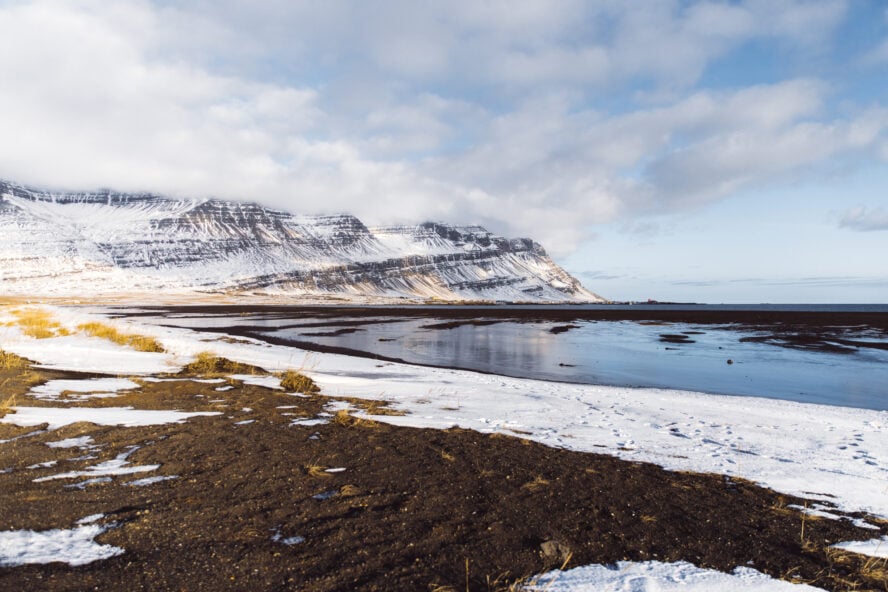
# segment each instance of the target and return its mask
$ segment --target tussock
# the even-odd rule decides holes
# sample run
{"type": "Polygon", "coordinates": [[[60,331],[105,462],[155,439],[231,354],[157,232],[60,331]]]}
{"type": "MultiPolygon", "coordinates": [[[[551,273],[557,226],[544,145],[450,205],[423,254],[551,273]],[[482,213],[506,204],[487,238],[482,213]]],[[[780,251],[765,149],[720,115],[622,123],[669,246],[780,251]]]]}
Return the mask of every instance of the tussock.
{"type": "Polygon", "coordinates": [[[213,378],[226,377],[232,374],[239,374],[262,375],[268,374],[265,370],[257,367],[237,362],[221,357],[210,351],[205,351],[197,354],[196,359],[184,367],[180,374],[213,378]]]}
{"type": "Polygon", "coordinates": [[[15,413],[15,405],[16,395],[14,394],[1,401],[0,402],[0,417],[2,417],[9,413],[15,413]]]}
{"type": "Polygon", "coordinates": [[[77,329],[92,336],[106,339],[124,346],[130,347],[138,351],[147,352],[163,353],[165,350],[157,340],[152,337],[135,334],[122,333],[113,327],[102,323],[94,322],[79,325],[77,329]]]}
{"type": "Polygon", "coordinates": [[[294,392],[306,394],[312,394],[319,393],[321,389],[311,378],[298,371],[292,370],[288,370],[281,375],[281,387],[288,392],[294,392]]]}
{"type": "Polygon", "coordinates": [[[7,370],[20,369],[29,367],[29,362],[25,359],[15,354],[1,350],[0,351],[0,369],[7,370]]]}
{"type": "Polygon", "coordinates": [[[43,339],[70,335],[70,332],[55,320],[49,312],[43,309],[26,309],[22,310],[14,310],[10,313],[17,318],[16,324],[18,324],[24,334],[36,339],[43,339]]]}

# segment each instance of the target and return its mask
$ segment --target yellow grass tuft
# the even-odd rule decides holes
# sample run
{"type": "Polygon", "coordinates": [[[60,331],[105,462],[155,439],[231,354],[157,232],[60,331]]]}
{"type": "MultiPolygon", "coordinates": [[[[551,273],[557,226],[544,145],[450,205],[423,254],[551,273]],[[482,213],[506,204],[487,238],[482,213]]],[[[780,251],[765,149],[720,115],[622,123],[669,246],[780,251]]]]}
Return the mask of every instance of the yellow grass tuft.
{"type": "Polygon", "coordinates": [[[138,351],[147,352],[163,353],[165,351],[161,344],[155,339],[151,337],[135,334],[122,333],[115,328],[105,324],[96,322],[92,322],[79,325],[77,329],[92,336],[106,339],[124,346],[130,347],[138,351]]]}
{"type": "Polygon", "coordinates": [[[550,481],[538,475],[534,480],[524,484],[521,488],[526,489],[530,491],[534,491],[541,488],[548,486],[550,483],[550,481]]]}
{"type": "Polygon", "coordinates": [[[366,427],[371,428],[378,427],[380,423],[369,419],[360,418],[352,416],[349,409],[342,409],[337,411],[332,421],[335,424],[340,426],[349,428],[354,427],[366,427]]]}
{"type": "Polygon", "coordinates": [[[36,339],[43,339],[69,335],[71,333],[57,322],[48,311],[41,309],[12,310],[11,312],[17,319],[16,323],[21,327],[22,332],[26,335],[36,339]]]}
{"type": "Polygon", "coordinates": [[[320,393],[320,387],[309,377],[295,370],[288,370],[281,375],[281,387],[288,392],[296,392],[306,394],[320,393]]]}
{"type": "Polygon", "coordinates": [[[15,404],[16,395],[14,394],[5,399],[4,401],[0,401],[0,417],[2,417],[9,413],[15,413],[15,404]]]}
{"type": "Polygon", "coordinates": [[[357,399],[350,401],[360,408],[366,415],[389,416],[405,416],[407,412],[400,410],[389,408],[389,402],[378,400],[364,400],[357,399]]]}
{"type": "Polygon", "coordinates": [[[308,475],[317,478],[332,478],[333,474],[326,472],[327,468],[323,466],[314,464],[310,464],[303,467],[308,475]]]}
{"type": "Polygon", "coordinates": [[[351,484],[347,484],[340,488],[339,495],[343,497],[351,497],[361,495],[362,491],[357,487],[351,484]]]}
{"type": "Polygon", "coordinates": [[[25,368],[29,366],[29,362],[25,359],[15,354],[1,350],[0,351],[0,369],[9,370],[25,368]]]}
{"type": "Polygon", "coordinates": [[[234,374],[266,374],[263,369],[233,361],[226,358],[217,356],[216,354],[210,351],[205,351],[197,354],[195,360],[183,368],[182,373],[189,375],[194,375],[212,378],[224,377],[234,374]]]}

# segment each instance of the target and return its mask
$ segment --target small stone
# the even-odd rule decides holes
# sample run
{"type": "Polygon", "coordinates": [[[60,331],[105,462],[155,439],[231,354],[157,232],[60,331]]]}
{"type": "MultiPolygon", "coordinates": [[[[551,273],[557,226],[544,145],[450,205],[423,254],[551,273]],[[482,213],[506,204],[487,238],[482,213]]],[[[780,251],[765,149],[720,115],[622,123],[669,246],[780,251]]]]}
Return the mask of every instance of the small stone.
{"type": "Polygon", "coordinates": [[[565,544],[556,540],[549,540],[542,543],[540,546],[542,558],[548,563],[557,564],[565,564],[571,555],[571,549],[565,544]]]}

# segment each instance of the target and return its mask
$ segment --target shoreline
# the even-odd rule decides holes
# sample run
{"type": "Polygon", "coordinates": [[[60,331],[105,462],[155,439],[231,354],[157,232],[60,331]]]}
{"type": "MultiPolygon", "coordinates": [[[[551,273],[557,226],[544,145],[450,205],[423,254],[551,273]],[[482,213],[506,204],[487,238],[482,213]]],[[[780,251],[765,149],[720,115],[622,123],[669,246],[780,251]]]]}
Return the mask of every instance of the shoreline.
{"type": "MultiPolygon", "coordinates": [[[[149,333],[163,343],[168,354],[136,354],[77,335],[46,340],[17,337],[15,328],[0,329],[0,348],[41,356],[43,364],[69,370],[33,370],[79,380],[69,369],[124,375],[142,366],[139,389],[99,398],[67,394],[66,408],[135,407],[223,413],[156,428],[89,427],[84,423],[15,441],[18,469],[0,475],[21,485],[6,489],[9,502],[24,512],[5,528],[67,528],[95,508],[109,529],[95,540],[124,549],[123,555],[76,568],[62,566],[0,568],[0,580],[31,583],[46,575],[58,582],[111,582],[118,577],[137,577],[124,566],[149,560],[139,537],[161,544],[163,566],[145,576],[154,588],[201,587],[187,568],[209,560],[196,542],[213,523],[234,529],[211,545],[220,553],[216,571],[250,579],[244,568],[251,562],[284,579],[253,582],[261,589],[286,589],[295,568],[310,589],[410,589],[419,573],[431,584],[462,587],[467,556],[473,589],[485,590],[484,578],[502,575],[498,556],[513,567],[509,581],[561,565],[564,546],[581,562],[608,563],[626,558],[644,562],[686,560],[725,571],[749,561],[771,576],[792,579],[791,563],[803,563],[807,579],[841,554],[826,549],[845,535],[858,539],[888,535],[888,501],[870,518],[853,509],[853,491],[879,486],[867,480],[885,471],[884,431],[888,414],[763,401],[755,411],[717,396],[647,389],[652,398],[642,405],[623,389],[569,385],[318,354],[295,360],[293,350],[243,339],[117,320],[119,327],[149,333]],[[68,460],[44,442],[88,435],[105,444],[94,463],[111,461],[132,446],[141,447],[125,459],[135,466],[159,466],[159,476],[179,475],[144,488],[126,487],[121,477],[70,491],[58,479],[34,484],[29,475],[53,476],[68,460]],[[822,444],[826,433],[838,443],[864,428],[860,445],[877,465],[872,471],[846,475],[849,487],[838,490],[810,480],[807,495],[768,492],[715,460],[742,461],[761,481],[801,470],[819,454],[821,469],[854,467],[822,444]],[[300,367],[320,385],[323,396],[292,396],[278,390],[279,380],[239,367],[237,374],[207,382],[197,377],[168,375],[204,348],[238,363],[273,371],[300,367]],[[353,561],[387,519],[404,520],[404,507],[413,522],[399,540],[427,545],[421,553],[382,539],[370,547],[396,563],[363,567],[353,561]],[[711,528],[712,541],[691,527],[687,543],[676,546],[658,538],[687,523],[688,511],[703,508],[720,516],[724,528],[711,528]],[[640,478],[637,492],[629,494],[629,481],[605,496],[600,477],[617,471],[640,478]],[[614,524],[589,509],[639,499],[639,504],[614,524]],[[29,490],[56,509],[42,517],[14,492],[29,490]],[[305,467],[310,463],[347,470],[329,477],[313,477],[305,467]],[[174,524],[210,520],[177,542],[174,524]],[[760,499],[756,510],[742,511],[731,500],[760,499]],[[571,529],[583,507],[596,519],[571,529]],[[810,550],[802,549],[798,528],[806,522],[810,550]],[[517,516],[504,514],[519,498],[528,501],[517,516]],[[791,506],[814,508],[835,518],[817,518],[791,506]],[[190,466],[187,459],[199,452],[212,464],[190,466]],[[731,521],[756,517],[765,520],[750,528],[731,521]],[[568,521],[562,527],[548,528],[556,512],[568,521]],[[80,496],[81,505],[58,504],[69,495],[80,496]],[[760,546],[724,545],[748,537],[760,546]],[[263,500],[268,510],[250,510],[250,500],[263,500]],[[276,552],[297,564],[268,561],[276,552]],[[701,481],[687,472],[709,467],[701,481]],[[280,514],[280,509],[295,502],[297,513],[280,514]],[[855,527],[854,516],[868,520],[869,528],[855,527]],[[430,525],[442,524],[437,536],[427,537],[430,525]],[[756,422],[775,422],[780,417],[780,431],[756,422]],[[475,501],[456,505],[467,490],[475,501]],[[227,493],[207,496],[215,483],[227,493]],[[280,544],[300,536],[312,543],[280,544]],[[181,558],[174,555],[178,542],[187,546],[181,558]],[[336,490],[327,502],[312,497],[336,490]],[[661,502],[650,501],[658,491],[667,495],[661,502]],[[588,540],[614,542],[590,548],[588,540]],[[534,533],[509,538],[527,527],[534,533]],[[242,450],[236,460],[225,449],[242,450]],[[839,526],[859,530],[821,531],[839,526]],[[249,561],[234,558],[248,550],[249,561]],[[281,492],[303,492],[284,499],[281,492]],[[472,517],[481,508],[485,521],[472,517]],[[785,449],[774,438],[788,439],[785,449]]],[[[52,309],[64,327],[99,317],[75,309],[52,309]]],[[[28,405],[57,406],[59,401],[30,401],[28,405]]],[[[24,436],[31,428],[21,427],[12,437],[24,436]]],[[[803,481],[818,473],[798,473],[803,481]]]]}
{"type": "MultiPolygon", "coordinates": [[[[854,313],[852,326],[846,325],[847,317],[825,312],[802,313],[738,311],[610,311],[561,309],[430,307],[415,309],[396,309],[372,307],[207,307],[173,307],[118,308],[109,312],[117,318],[139,321],[148,316],[156,317],[149,322],[248,339],[325,354],[337,354],[373,360],[442,369],[460,369],[483,374],[545,380],[567,385],[604,385],[630,389],[661,388],[696,391],[714,395],[751,396],[877,410],[888,410],[877,389],[869,388],[867,400],[858,388],[855,397],[831,397],[827,388],[809,378],[800,382],[798,394],[783,382],[775,394],[767,394],[767,378],[762,372],[763,353],[756,353],[755,344],[764,344],[778,353],[780,349],[797,350],[802,364],[817,363],[820,353],[847,355],[888,350],[888,313],[854,313]],[[636,375],[617,365],[610,367],[594,358],[552,359],[530,371],[523,368],[499,365],[502,370],[456,357],[444,348],[441,355],[412,355],[393,344],[336,337],[362,331],[371,336],[375,327],[408,321],[406,332],[388,334],[379,342],[409,339],[418,329],[423,334],[469,326],[505,324],[513,327],[493,328],[494,335],[522,337],[520,325],[546,323],[554,335],[573,329],[596,333],[607,332],[608,328],[594,329],[595,323],[627,322],[652,326],[653,340],[661,323],[660,340],[666,349],[677,349],[697,338],[701,331],[735,335],[733,352],[727,352],[721,362],[731,364],[751,351],[757,357],[754,382],[725,374],[723,383],[714,375],[708,384],[700,379],[688,381],[664,368],[658,380],[646,378],[635,364],[636,375]],[[225,317],[224,326],[200,325],[200,317],[214,319],[225,317]],[[667,327],[675,323],[688,323],[681,335],[670,334],[683,329],[667,327]],[[579,371],[570,370],[576,363],[585,364],[579,371]],[[182,319],[164,322],[165,315],[182,319]],[[744,350],[744,343],[752,343],[750,351],[744,350]],[[743,324],[755,319],[757,324],[743,324]]],[[[684,367],[686,372],[712,372],[714,358],[698,345],[687,351],[709,366],[684,367]]],[[[458,336],[468,347],[474,346],[474,331],[458,336]]],[[[411,339],[414,346],[450,336],[411,339]]],[[[650,356],[652,350],[641,348],[628,353],[650,356]]],[[[658,363],[662,365],[672,360],[667,353],[658,363]]],[[[846,371],[844,380],[857,379],[846,371]]],[[[842,385],[836,377],[834,386],[842,385]]]]}

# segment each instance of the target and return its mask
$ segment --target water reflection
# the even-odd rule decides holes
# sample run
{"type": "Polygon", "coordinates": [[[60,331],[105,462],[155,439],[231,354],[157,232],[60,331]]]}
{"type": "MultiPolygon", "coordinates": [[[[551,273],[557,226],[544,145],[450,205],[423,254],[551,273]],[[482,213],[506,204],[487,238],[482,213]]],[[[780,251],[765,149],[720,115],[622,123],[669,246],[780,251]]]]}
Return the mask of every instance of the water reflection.
{"type": "Polygon", "coordinates": [[[352,333],[323,336],[311,335],[317,328],[291,327],[270,331],[265,334],[298,342],[306,341],[352,349],[421,364],[461,368],[510,376],[583,383],[680,389],[725,394],[759,396],[791,400],[877,409],[888,409],[888,352],[876,350],[845,354],[790,349],[769,344],[739,341],[746,333],[730,329],[678,324],[650,324],[627,321],[578,321],[572,330],[553,334],[551,323],[499,322],[485,325],[465,324],[447,329],[428,329],[429,319],[388,320],[384,323],[360,326],[352,333]],[[662,341],[661,334],[689,334],[687,342],[662,341]]]}
{"type": "MultiPolygon", "coordinates": [[[[564,327],[564,323],[485,319],[482,313],[476,319],[454,322],[432,317],[406,318],[395,316],[316,314],[290,318],[280,313],[253,312],[243,315],[159,314],[151,320],[160,324],[236,333],[256,337],[342,348],[425,365],[453,367],[518,377],[592,384],[668,388],[734,395],[746,395],[883,410],[888,409],[888,349],[860,348],[849,353],[796,349],[748,338],[761,336],[741,326],[642,321],[572,320],[570,329],[552,333],[553,327],[564,327]],[[663,335],[686,336],[663,340],[663,335]]],[[[883,334],[859,334],[854,339],[885,339],[883,334]]]]}

